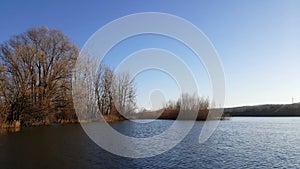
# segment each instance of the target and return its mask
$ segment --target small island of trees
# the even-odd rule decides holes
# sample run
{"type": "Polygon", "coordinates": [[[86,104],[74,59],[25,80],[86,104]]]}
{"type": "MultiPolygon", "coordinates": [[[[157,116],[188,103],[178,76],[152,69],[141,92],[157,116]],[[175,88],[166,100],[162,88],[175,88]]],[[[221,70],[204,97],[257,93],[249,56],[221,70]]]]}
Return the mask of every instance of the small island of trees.
{"type": "MultiPolygon", "coordinates": [[[[0,47],[0,128],[18,128],[28,126],[48,125],[54,123],[78,123],[78,119],[77,115],[81,116],[81,114],[75,114],[72,91],[72,80],[76,82],[76,78],[86,78],[88,71],[78,77],[74,77],[75,65],[79,55],[79,51],[77,47],[71,43],[70,39],[58,30],[44,27],[32,28],[21,34],[12,37],[7,41],[2,43],[0,47]]],[[[116,74],[110,67],[101,63],[97,67],[96,74],[93,79],[87,78],[84,85],[79,86],[89,90],[90,94],[84,98],[87,102],[81,102],[83,107],[88,107],[86,110],[94,112],[88,114],[89,117],[80,118],[89,121],[99,120],[102,116],[106,121],[116,121],[125,119],[123,115],[126,114],[132,118],[152,118],[156,116],[162,119],[176,119],[180,108],[188,112],[190,110],[199,109],[197,119],[202,120],[206,118],[208,112],[209,100],[201,98],[195,95],[182,94],[181,98],[176,102],[168,102],[162,110],[156,111],[144,111],[137,113],[135,101],[136,95],[136,89],[133,81],[128,73],[124,72],[116,74]],[[164,112],[159,115],[156,113],[160,111],[164,112]]],[[[83,112],[83,116],[87,114],[83,112]]]]}

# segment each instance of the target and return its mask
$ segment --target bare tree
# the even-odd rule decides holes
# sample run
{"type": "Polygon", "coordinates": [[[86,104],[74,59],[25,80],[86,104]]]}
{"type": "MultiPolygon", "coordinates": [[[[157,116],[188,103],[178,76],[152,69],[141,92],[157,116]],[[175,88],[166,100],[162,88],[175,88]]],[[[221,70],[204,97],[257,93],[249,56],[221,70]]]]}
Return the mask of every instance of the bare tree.
{"type": "Polygon", "coordinates": [[[3,110],[0,118],[9,121],[20,120],[24,123],[30,124],[29,120],[42,121],[49,117],[65,116],[69,112],[72,116],[76,113],[73,109],[73,97],[76,97],[75,105],[83,111],[76,112],[80,119],[91,120],[99,118],[100,113],[106,115],[118,115],[122,112],[126,114],[135,110],[135,89],[133,81],[131,81],[128,73],[123,73],[116,75],[109,67],[105,66],[101,63],[97,66],[94,60],[87,60],[84,58],[78,58],[78,49],[60,31],[43,27],[39,28],[33,28],[24,33],[13,37],[9,40],[3,43],[0,47],[0,110],[3,110]],[[77,59],[81,59],[77,67],[73,70],[77,59]],[[77,89],[72,91],[73,86],[77,89]],[[75,91],[83,91],[77,93],[75,91]]]}
{"type": "Polygon", "coordinates": [[[130,80],[129,73],[125,72],[117,74],[114,74],[113,70],[106,66],[102,66],[103,68],[98,70],[96,77],[95,88],[96,93],[97,97],[98,105],[100,112],[104,115],[116,115],[132,113],[136,109],[135,102],[135,89],[134,82],[130,80]]]}
{"type": "Polygon", "coordinates": [[[121,73],[116,75],[114,80],[113,87],[113,93],[114,103],[117,109],[120,113],[125,115],[126,114],[133,113],[136,109],[135,101],[136,93],[135,85],[133,79],[132,81],[128,72],[123,72],[121,73]]]}
{"type": "Polygon", "coordinates": [[[98,106],[100,111],[103,115],[107,115],[111,114],[113,107],[112,90],[113,80],[114,74],[112,70],[108,67],[104,67],[103,69],[98,71],[97,74],[96,83],[95,81],[96,87],[96,91],[98,106]]]}
{"type": "Polygon", "coordinates": [[[191,111],[200,110],[204,110],[208,109],[209,105],[209,99],[206,99],[195,94],[192,95],[187,93],[182,93],[180,97],[176,102],[174,101],[168,101],[165,106],[165,108],[169,109],[178,110],[180,109],[184,111],[191,111]]]}
{"type": "Polygon", "coordinates": [[[42,27],[38,28],[33,28],[24,33],[13,37],[9,40],[3,43],[0,48],[0,60],[1,68],[6,71],[1,75],[4,79],[1,83],[1,94],[10,106],[10,110],[8,120],[19,120],[21,115],[32,114],[39,115],[42,119],[45,114],[55,111],[60,108],[72,107],[71,90],[72,70],[78,55],[78,50],[76,46],[71,43],[67,37],[57,30],[42,27]]]}
{"type": "Polygon", "coordinates": [[[101,85],[101,81],[99,81],[100,78],[102,74],[102,70],[101,65],[98,71],[97,69],[97,65],[95,62],[88,59],[79,57],[77,63],[75,71],[73,78],[73,95],[74,107],[75,105],[77,111],[76,112],[79,119],[80,120],[92,120],[97,119],[100,113],[98,109],[97,103],[99,96],[99,92],[102,90],[101,85]]]}

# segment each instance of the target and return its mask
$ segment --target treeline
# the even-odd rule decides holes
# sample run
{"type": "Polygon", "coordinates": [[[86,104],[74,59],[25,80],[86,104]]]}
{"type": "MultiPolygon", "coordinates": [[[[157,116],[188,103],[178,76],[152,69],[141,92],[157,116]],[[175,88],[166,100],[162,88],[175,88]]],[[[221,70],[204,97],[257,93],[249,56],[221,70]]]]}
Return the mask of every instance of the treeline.
{"type": "Polygon", "coordinates": [[[196,94],[183,93],[177,101],[168,101],[161,109],[153,111],[147,110],[141,110],[139,114],[131,118],[144,119],[158,119],[177,120],[175,119],[184,120],[197,120],[201,121],[206,120],[224,120],[229,119],[230,115],[227,113],[223,113],[222,109],[212,108],[213,107],[210,103],[210,102],[209,98],[200,97],[196,94]]]}
{"type": "Polygon", "coordinates": [[[210,103],[208,98],[199,97],[198,95],[194,94],[183,93],[177,101],[169,101],[164,105],[162,109],[154,111],[149,111],[145,110],[141,111],[137,118],[146,119],[158,118],[159,119],[177,119],[179,114],[180,111],[184,114],[180,118],[184,120],[189,120],[193,119],[202,120],[206,120],[207,115],[208,115],[210,103]]]}
{"type": "MultiPolygon", "coordinates": [[[[79,54],[78,49],[75,45],[71,43],[70,39],[63,34],[58,30],[41,27],[39,28],[33,28],[21,34],[15,36],[0,45],[0,122],[5,123],[11,123],[20,122],[22,126],[47,124],[52,123],[77,122],[77,117],[74,109],[72,91],[72,81],[76,80],[73,76],[75,65],[79,54]]],[[[129,107],[134,110],[135,91],[133,82],[129,80],[130,76],[127,73],[115,75],[109,67],[101,65],[96,74],[93,80],[89,82],[91,93],[90,97],[96,101],[98,111],[95,111],[95,119],[101,113],[106,115],[113,114],[119,115],[117,110],[128,111],[129,107]]]]}
{"type": "Polygon", "coordinates": [[[205,110],[208,109],[210,105],[209,99],[207,98],[200,97],[196,94],[192,94],[192,95],[187,93],[183,93],[177,101],[169,101],[165,104],[164,109],[171,110],[178,110],[180,109],[184,111],[205,110]]]}
{"type": "Polygon", "coordinates": [[[163,113],[161,114],[159,118],[162,119],[174,119],[178,118],[179,113],[181,112],[184,114],[180,118],[184,120],[196,119],[197,120],[206,120],[209,110],[210,103],[208,98],[199,97],[197,94],[193,94],[183,93],[180,98],[176,101],[170,101],[165,105],[163,113]]]}
{"type": "Polygon", "coordinates": [[[80,65],[76,67],[74,75],[73,92],[73,100],[75,104],[76,111],[79,119],[84,121],[97,120],[101,119],[103,116],[106,121],[122,120],[130,114],[136,111],[136,105],[135,101],[136,97],[136,90],[134,82],[131,78],[128,72],[115,73],[108,67],[102,64],[98,65],[94,62],[90,62],[89,60],[84,58],[84,59],[80,61],[80,65]]]}

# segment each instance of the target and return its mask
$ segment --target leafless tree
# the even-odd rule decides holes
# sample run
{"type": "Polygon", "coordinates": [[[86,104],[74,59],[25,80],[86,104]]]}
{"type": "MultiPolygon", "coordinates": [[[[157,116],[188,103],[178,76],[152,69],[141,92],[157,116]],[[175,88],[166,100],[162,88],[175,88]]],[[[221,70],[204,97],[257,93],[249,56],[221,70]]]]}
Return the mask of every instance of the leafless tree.
{"type": "Polygon", "coordinates": [[[104,67],[102,71],[102,72],[97,71],[96,87],[97,85],[96,90],[98,105],[100,112],[104,115],[110,115],[113,109],[113,101],[112,97],[113,88],[112,90],[113,84],[113,80],[114,74],[112,70],[108,67],[104,67]]]}
{"type": "Polygon", "coordinates": [[[126,114],[132,113],[135,111],[136,107],[135,103],[136,91],[135,85],[133,80],[131,80],[130,74],[127,72],[123,72],[116,75],[113,84],[113,93],[114,103],[117,109],[120,113],[125,115],[126,114]]]}
{"type": "Polygon", "coordinates": [[[97,119],[100,113],[97,104],[98,94],[97,92],[101,91],[101,85],[99,80],[102,74],[102,69],[101,66],[97,72],[97,63],[86,58],[83,58],[79,57],[77,63],[73,77],[73,97],[74,105],[76,108],[76,112],[79,119],[80,120],[90,120],[97,119]]]}
{"type": "Polygon", "coordinates": [[[24,33],[15,36],[3,43],[0,47],[0,109],[1,113],[0,118],[9,121],[19,120],[27,122],[32,119],[43,121],[50,116],[55,115],[65,116],[68,111],[74,116],[73,103],[73,97],[75,97],[76,106],[83,110],[76,113],[82,119],[90,120],[99,118],[100,113],[104,115],[108,115],[112,114],[117,115],[122,112],[126,114],[135,110],[135,86],[128,73],[122,73],[115,75],[112,69],[100,63],[100,65],[93,60],[89,60],[78,57],[78,50],[76,46],[72,44],[67,37],[57,30],[41,27],[39,28],[33,28],[24,33]],[[78,66],[75,68],[76,60],[78,66]],[[76,90],[72,90],[74,86],[76,90]]]}
{"type": "Polygon", "coordinates": [[[1,99],[4,99],[6,104],[9,104],[10,109],[9,112],[8,120],[18,120],[23,115],[35,114],[42,117],[46,114],[57,110],[61,108],[72,107],[71,91],[72,71],[78,55],[78,50],[76,46],[71,43],[69,39],[58,30],[41,27],[39,28],[33,28],[24,33],[15,36],[1,45],[0,50],[1,78],[3,78],[0,85],[1,89],[1,99]]]}
{"type": "Polygon", "coordinates": [[[97,72],[97,76],[95,84],[96,93],[98,102],[98,106],[100,111],[103,115],[116,115],[132,113],[135,109],[135,88],[134,83],[135,82],[131,81],[129,73],[124,72],[117,74],[114,73],[113,70],[106,66],[105,66],[97,72]]]}
{"type": "Polygon", "coordinates": [[[101,63],[97,66],[94,62],[87,60],[91,57],[87,51],[82,58],[84,60],[79,60],[81,65],[77,66],[75,81],[76,85],[72,86],[76,88],[77,93],[72,96],[75,97],[75,105],[79,111],[76,113],[80,115],[79,119],[84,120],[89,120],[98,119],[100,114],[108,116],[109,115],[122,117],[121,116],[122,113],[124,115],[135,111],[136,106],[135,105],[135,89],[134,82],[130,78],[129,73],[122,72],[122,73],[115,74],[113,70],[109,67],[101,63]]]}
{"type": "Polygon", "coordinates": [[[204,110],[208,109],[209,105],[209,100],[202,97],[197,96],[199,95],[194,94],[183,93],[180,97],[176,102],[174,101],[168,101],[165,107],[165,108],[170,109],[176,110],[177,108],[178,110],[180,109],[184,111],[204,110]]]}

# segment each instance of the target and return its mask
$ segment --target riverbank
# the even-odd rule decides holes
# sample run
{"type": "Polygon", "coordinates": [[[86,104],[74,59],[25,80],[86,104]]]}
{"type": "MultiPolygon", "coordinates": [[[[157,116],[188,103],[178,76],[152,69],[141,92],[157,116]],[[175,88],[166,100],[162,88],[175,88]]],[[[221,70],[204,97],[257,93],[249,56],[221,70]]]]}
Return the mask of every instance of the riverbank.
{"type": "MultiPolygon", "coordinates": [[[[0,133],[7,132],[17,132],[26,127],[32,127],[45,126],[55,124],[73,124],[84,123],[105,121],[109,123],[110,123],[127,120],[127,119],[120,115],[103,115],[103,118],[99,119],[87,120],[80,120],[80,122],[76,116],[72,116],[72,118],[60,118],[46,117],[42,119],[34,118],[35,117],[29,118],[27,118],[26,121],[18,120],[19,121],[14,120],[13,122],[0,122],[0,133]]],[[[128,119],[132,120],[133,119],[152,119],[173,120],[177,120],[177,115],[178,117],[179,112],[178,110],[174,110],[166,109],[167,110],[150,111],[146,111],[135,114],[128,117],[128,119]]],[[[207,118],[209,110],[200,110],[198,113],[196,120],[199,121],[203,121],[207,120],[207,118]]],[[[188,112],[184,112],[184,116],[180,119],[183,120],[194,120],[192,114],[188,112]]],[[[220,120],[225,120],[230,118],[231,117],[227,114],[223,114],[220,120]]],[[[215,120],[213,115],[209,120],[215,120]]]]}
{"type": "Polygon", "coordinates": [[[21,125],[20,121],[16,121],[16,120],[10,123],[0,123],[0,133],[13,132],[17,132],[21,130],[21,125]]]}
{"type": "Polygon", "coordinates": [[[115,115],[103,115],[103,119],[85,120],[78,120],[78,118],[77,117],[72,119],[59,119],[51,120],[51,118],[46,118],[42,120],[33,118],[26,120],[28,121],[15,120],[11,122],[0,122],[0,133],[14,132],[18,132],[19,131],[23,128],[30,127],[35,127],[51,125],[56,124],[72,124],[87,123],[92,122],[101,121],[105,120],[106,122],[111,123],[126,120],[124,117],[115,115]]]}

